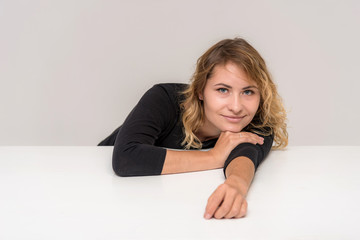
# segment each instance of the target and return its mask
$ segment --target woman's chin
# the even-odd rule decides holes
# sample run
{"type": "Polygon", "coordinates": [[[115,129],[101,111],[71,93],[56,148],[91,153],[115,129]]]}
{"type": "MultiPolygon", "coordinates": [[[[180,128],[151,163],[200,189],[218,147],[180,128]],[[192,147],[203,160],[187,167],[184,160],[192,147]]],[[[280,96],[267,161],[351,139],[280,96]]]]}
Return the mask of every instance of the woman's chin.
{"type": "Polygon", "coordinates": [[[236,132],[234,133],[238,132],[241,132],[243,128],[241,127],[225,127],[223,131],[236,132]]]}

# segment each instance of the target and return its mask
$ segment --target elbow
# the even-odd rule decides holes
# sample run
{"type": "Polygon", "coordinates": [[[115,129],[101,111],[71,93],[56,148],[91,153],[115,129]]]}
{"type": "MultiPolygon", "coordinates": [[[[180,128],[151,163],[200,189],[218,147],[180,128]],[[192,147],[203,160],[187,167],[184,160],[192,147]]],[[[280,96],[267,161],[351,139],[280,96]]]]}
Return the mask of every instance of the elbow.
{"type": "Polygon", "coordinates": [[[122,163],[123,164],[119,163],[121,164],[117,163],[114,163],[114,160],[113,162],[113,170],[116,175],[122,177],[127,177],[134,176],[129,169],[129,168],[126,164],[122,163]]]}
{"type": "MultiPolygon", "coordinates": [[[[162,170],[163,160],[165,158],[166,150],[159,152],[165,156],[157,158],[154,160],[151,157],[149,161],[149,154],[139,154],[139,150],[134,153],[133,149],[129,150],[129,148],[117,147],[115,145],[112,160],[112,166],[114,171],[116,175],[123,177],[136,176],[160,175],[162,170]],[[161,159],[156,162],[156,159],[161,159]]],[[[143,151],[147,153],[149,151],[143,151]]]]}
{"type": "Polygon", "coordinates": [[[136,163],[135,159],[130,156],[124,152],[114,152],[113,155],[112,164],[113,170],[117,176],[123,177],[140,176],[144,176],[147,174],[144,174],[136,163]]]}
{"type": "Polygon", "coordinates": [[[129,161],[128,158],[124,156],[126,154],[120,154],[114,151],[112,161],[112,166],[114,173],[118,176],[123,177],[127,177],[132,176],[129,172],[129,167],[130,169],[129,163],[128,165],[129,161]]]}
{"type": "Polygon", "coordinates": [[[131,176],[131,175],[127,173],[128,172],[122,170],[121,168],[117,168],[113,166],[114,173],[118,176],[123,177],[127,177],[131,176]]]}

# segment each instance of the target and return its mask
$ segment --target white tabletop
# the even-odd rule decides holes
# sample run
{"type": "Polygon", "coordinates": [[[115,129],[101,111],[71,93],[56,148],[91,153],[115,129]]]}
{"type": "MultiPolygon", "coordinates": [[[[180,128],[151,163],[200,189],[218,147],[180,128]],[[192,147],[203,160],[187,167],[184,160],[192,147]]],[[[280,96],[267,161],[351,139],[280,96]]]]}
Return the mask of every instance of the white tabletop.
{"type": "Polygon", "coordinates": [[[220,220],[207,220],[203,219],[207,198],[224,179],[222,170],[218,170],[161,176],[120,178],[114,174],[111,167],[112,147],[0,147],[0,239],[155,239],[284,239],[288,240],[341,239],[360,239],[360,187],[360,147],[335,147],[291,147],[284,151],[273,151],[258,169],[247,198],[249,206],[247,217],[242,219],[220,220]]]}

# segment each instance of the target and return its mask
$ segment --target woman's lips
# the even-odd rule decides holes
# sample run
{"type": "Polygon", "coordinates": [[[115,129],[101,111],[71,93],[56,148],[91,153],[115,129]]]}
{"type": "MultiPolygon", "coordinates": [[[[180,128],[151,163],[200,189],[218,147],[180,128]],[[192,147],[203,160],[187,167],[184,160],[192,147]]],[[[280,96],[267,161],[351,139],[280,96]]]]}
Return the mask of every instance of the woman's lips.
{"type": "Polygon", "coordinates": [[[230,116],[222,115],[226,120],[233,123],[237,123],[241,121],[245,116],[239,116],[241,117],[237,116],[230,116]]]}

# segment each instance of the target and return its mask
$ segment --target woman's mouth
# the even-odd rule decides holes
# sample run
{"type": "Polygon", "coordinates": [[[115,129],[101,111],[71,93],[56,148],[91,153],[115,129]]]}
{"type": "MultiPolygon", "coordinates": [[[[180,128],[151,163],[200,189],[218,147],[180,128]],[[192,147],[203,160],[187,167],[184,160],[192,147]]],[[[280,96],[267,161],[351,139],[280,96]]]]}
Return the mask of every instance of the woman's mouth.
{"type": "Polygon", "coordinates": [[[245,116],[232,116],[222,115],[226,120],[233,123],[237,123],[243,120],[245,116]]]}

